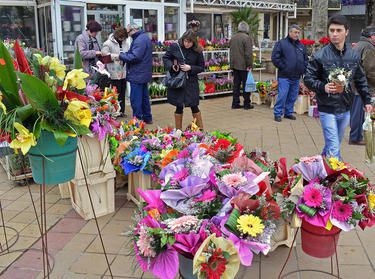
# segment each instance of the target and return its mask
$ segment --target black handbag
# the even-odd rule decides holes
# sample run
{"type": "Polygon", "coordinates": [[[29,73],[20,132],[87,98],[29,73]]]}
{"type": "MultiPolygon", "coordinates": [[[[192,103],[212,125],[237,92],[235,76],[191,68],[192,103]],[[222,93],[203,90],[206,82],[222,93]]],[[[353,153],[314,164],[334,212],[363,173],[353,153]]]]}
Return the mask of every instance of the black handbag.
{"type": "MultiPolygon", "coordinates": [[[[166,76],[163,81],[163,84],[168,88],[176,89],[184,87],[184,86],[186,82],[187,76],[186,72],[180,70],[179,72],[175,74],[171,74],[170,71],[167,71],[166,76]]],[[[177,43],[178,46],[184,62],[185,62],[185,58],[180,47],[179,43],[177,43]]]]}

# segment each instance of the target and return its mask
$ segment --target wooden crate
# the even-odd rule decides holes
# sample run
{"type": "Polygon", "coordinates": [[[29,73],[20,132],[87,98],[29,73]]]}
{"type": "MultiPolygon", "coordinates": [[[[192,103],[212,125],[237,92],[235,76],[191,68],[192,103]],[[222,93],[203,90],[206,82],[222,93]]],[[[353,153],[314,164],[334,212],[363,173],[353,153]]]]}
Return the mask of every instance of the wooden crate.
{"type": "Polygon", "coordinates": [[[116,171],[115,185],[115,189],[117,189],[115,190],[125,187],[126,184],[128,184],[128,175],[125,175],[124,173],[116,171]]]}
{"type": "Polygon", "coordinates": [[[298,114],[302,114],[307,113],[309,112],[310,100],[310,96],[306,95],[299,95],[296,102],[294,106],[294,111],[298,114]]]}
{"type": "Polygon", "coordinates": [[[78,145],[79,150],[81,154],[83,163],[83,170],[81,164],[79,155],[77,154],[75,179],[84,179],[84,172],[88,176],[92,174],[99,173],[112,173],[114,170],[111,160],[109,150],[109,145],[108,140],[104,140],[100,141],[95,137],[84,136],[79,138],[78,145]]]}
{"type": "Polygon", "coordinates": [[[67,183],[58,184],[59,189],[60,193],[62,199],[69,199],[70,197],[70,193],[69,188],[70,182],[65,182],[67,183]]]}
{"type": "MultiPolygon", "coordinates": [[[[25,161],[26,168],[25,170],[17,169],[16,170],[13,166],[12,168],[11,156],[18,156],[16,155],[13,154],[2,157],[0,157],[0,163],[4,169],[7,174],[8,179],[12,181],[20,181],[32,178],[32,172],[30,166],[25,161]]],[[[28,156],[24,156],[20,155],[25,160],[29,160],[28,156]]]]}
{"type": "Polygon", "coordinates": [[[291,247],[293,240],[295,232],[295,229],[290,226],[290,224],[283,221],[280,221],[277,225],[276,230],[271,237],[271,250],[269,251],[274,251],[278,246],[285,245],[289,247],[291,247]]]}
{"type": "Polygon", "coordinates": [[[145,174],[142,172],[133,172],[128,175],[128,188],[127,199],[132,201],[138,206],[140,206],[143,201],[143,199],[141,198],[136,190],[137,189],[139,188],[143,190],[152,189],[156,188],[156,183],[152,181],[151,176],[152,175],[145,174]]]}
{"type": "Polygon", "coordinates": [[[262,101],[260,96],[259,93],[253,92],[252,92],[250,97],[251,101],[251,103],[256,103],[254,104],[261,105],[262,103],[262,101]]]}
{"type": "MultiPolygon", "coordinates": [[[[87,177],[87,180],[96,216],[97,217],[103,216],[115,212],[114,196],[115,170],[111,173],[96,173],[91,175],[87,177]]],[[[84,179],[75,179],[69,182],[69,188],[72,205],[76,212],[86,220],[94,219],[94,215],[92,210],[86,185],[84,179]]]]}

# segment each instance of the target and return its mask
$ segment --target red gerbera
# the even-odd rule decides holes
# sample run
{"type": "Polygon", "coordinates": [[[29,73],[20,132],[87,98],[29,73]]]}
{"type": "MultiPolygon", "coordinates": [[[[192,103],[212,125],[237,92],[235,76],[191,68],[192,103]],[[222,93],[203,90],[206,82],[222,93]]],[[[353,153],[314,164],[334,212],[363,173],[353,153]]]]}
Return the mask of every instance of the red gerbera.
{"type": "Polygon", "coordinates": [[[223,251],[219,248],[213,251],[212,255],[209,259],[207,263],[203,263],[201,266],[201,272],[206,274],[206,278],[209,279],[220,279],[221,277],[224,273],[226,269],[227,260],[224,256],[223,251]]]}
{"type": "Polygon", "coordinates": [[[352,215],[353,210],[351,205],[349,204],[345,204],[340,200],[334,202],[333,207],[332,213],[332,217],[338,220],[339,221],[344,222],[348,220],[352,215]]]}

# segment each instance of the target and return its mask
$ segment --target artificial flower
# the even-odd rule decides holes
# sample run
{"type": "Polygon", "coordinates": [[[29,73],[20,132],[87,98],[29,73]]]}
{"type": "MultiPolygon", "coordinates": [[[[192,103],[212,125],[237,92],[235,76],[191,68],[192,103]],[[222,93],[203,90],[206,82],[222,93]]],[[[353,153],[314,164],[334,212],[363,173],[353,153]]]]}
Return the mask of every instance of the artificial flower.
{"type": "Polygon", "coordinates": [[[86,127],[89,127],[92,119],[92,114],[90,109],[87,103],[80,101],[76,100],[72,100],[74,101],[69,102],[68,106],[64,113],[64,118],[80,125],[82,125],[86,127]]]}
{"type": "Polygon", "coordinates": [[[22,124],[15,122],[14,125],[18,132],[15,139],[10,143],[10,147],[14,149],[19,149],[19,147],[24,155],[29,151],[31,147],[36,145],[36,141],[35,137],[32,132],[31,134],[28,129],[23,126],[22,124]]]}
{"type": "Polygon", "coordinates": [[[256,237],[257,235],[262,233],[265,227],[260,218],[251,214],[244,214],[246,215],[241,215],[237,221],[238,224],[237,227],[243,234],[247,234],[253,237],[256,237]]]}
{"type": "Polygon", "coordinates": [[[317,207],[321,206],[323,201],[323,197],[321,193],[318,189],[314,188],[309,188],[305,190],[303,194],[304,202],[307,206],[316,207],[317,207]]]}
{"type": "Polygon", "coordinates": [[[57,77],[61,80],[63,80],[65,76],[65,74],[66,66],[60,63],[59,59],[58,59],[55,57],[54,57],[50,59],[49,64],[49,69],[54,71],[57,77]]]}
{"type": "MultiPolygon", "coordinates": [[[[220,272],[221,274],[220,279],[231,279],[239,271],[240,261],[238,253],[232,242],[222,237],[216,237],[215,232],[206,239],[199,248],[194,257],[193,264],[193,273],[197,275],[198,279],[208,279],[207,274],[207,268],[217,269],[216,267],[210,259],[212,256],[209,258],[207,258],[207,252],[211,247],[215,247],[214,251],[225,251],[225,259],[226,259],[224,272],[223,269],[223,265],[224,261],[220,258],[220,272]],[[206,267],[202,271],[202,265],[206,267]]],[[[218,254],[211,253],[215,255],[215,259],[219,259],[218,254]]],[[[211,276],[215,276],[214,273],[210,272],[211,276]]],[[[210,277],[213,278],[218,278],[216,277],[210,277]]]]}
{"type": "Polygon", "coordinates": [[[330,159],[328,160],[331,167],[334,171],[339,171],[345,169],[346,169],[346,168],[345,164],[336,158],[334,157],[330,157],[332,158],[328,158],[330,159]]]}
{"type": "Polygon", "coordinates": [[[86,85],[85,78],[89,77],[89,74],[83,72],[83,69],[73,69],[73,70],[69,72],[66,76],[63,87],[63,90],[66,90],[68,87],[69,86],[73,87],[79,90],[81,89],[85,89],[86,85]]]}
{"type": "Polygon", "coordinates": [[[340,200],[333,202],[333,209],[331,215],[331,217],[341,222],[346,222],[352,216],[353,210],[351,205],[349,204],[345,204],[340,200]]]}

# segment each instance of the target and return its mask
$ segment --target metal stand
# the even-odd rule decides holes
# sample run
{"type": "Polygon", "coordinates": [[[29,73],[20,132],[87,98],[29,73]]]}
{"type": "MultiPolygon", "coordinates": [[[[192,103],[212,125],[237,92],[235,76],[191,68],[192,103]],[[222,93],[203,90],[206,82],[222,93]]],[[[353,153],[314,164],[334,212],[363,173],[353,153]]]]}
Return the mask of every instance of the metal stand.
{"type": "Polygon", "coordinates": [[[299,229],[298,227],[295,233],[292,244],[289,250],[289,252],[285,262],[277,278],[280,279],[286,278],[292,274],[309,272],[312,273],[320,273],[331,276],[331,277],[341,279],[340,274],[338,259],[336,241],[335,237],[333,235],[333,239],[335,247],[335,260],[336,264],[337,274],[338,275],[334,274],[333,261],[333,256],[331,256],[331,272],[329,272],[313,269],[300,269],[286,273],[286,274],[282,275],[290,258],[292,251],[299,229]]]}
{"type": "Polygon", "coordinates": [[[17,230],[12,227],[8,226],[5,225],[5,221],[4,218],[2,204],[0,199],[0,210],[1,222],[0,229],[2,228],[3,233],[4,237],[5,243],[1,243],[1,240],[0,243],[0,256],[10,253],[10,248],[11,248],[15,245],[19,238],[19,234],[17,230]],[[15,233],[15,238],[13,241],[9,242],[8,240],[7,231],[9,230],[14,231],[15,233]]]}

